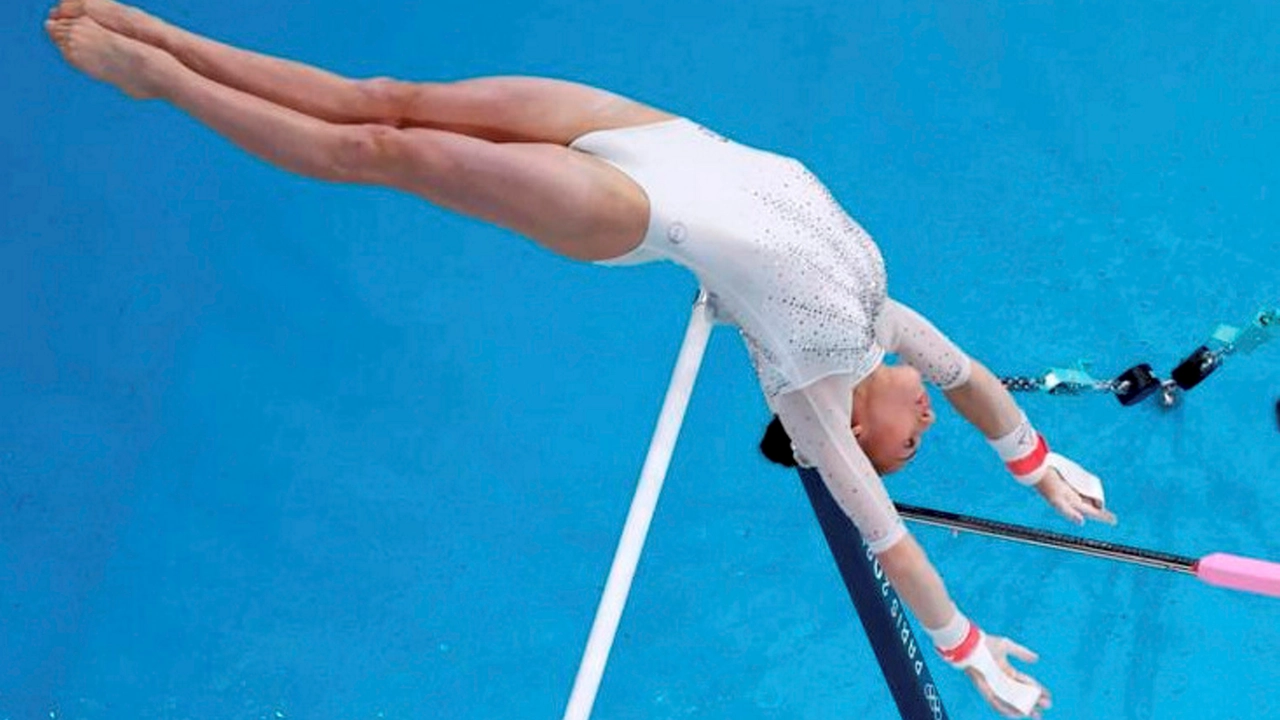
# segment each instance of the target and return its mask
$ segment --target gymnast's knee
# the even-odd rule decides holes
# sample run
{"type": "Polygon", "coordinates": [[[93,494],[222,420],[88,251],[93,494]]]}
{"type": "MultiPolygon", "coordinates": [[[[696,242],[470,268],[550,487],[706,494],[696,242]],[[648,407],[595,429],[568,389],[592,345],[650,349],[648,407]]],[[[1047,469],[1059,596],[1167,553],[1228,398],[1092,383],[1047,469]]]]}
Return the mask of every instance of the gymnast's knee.
{"type": "Polygon", "coordinates": [[[388,77],[377,77],[359,81],[357,86],[361,96],[361,104],[368,110],[368,114],[376,117],[379,123],[395,127],[405,127],[413,115],[413,109],[421,84],[404,81],[388,77]]]}
{"type": "Polygon", "coordinates": [[[411,165],[428,161],[411,144],[406,132],[398,128],[377,124],[344,126],[335,134],[321,173],[327,179],[335,181],[368,184],[388,184],[395,178],[402,176],[411,165]]]}

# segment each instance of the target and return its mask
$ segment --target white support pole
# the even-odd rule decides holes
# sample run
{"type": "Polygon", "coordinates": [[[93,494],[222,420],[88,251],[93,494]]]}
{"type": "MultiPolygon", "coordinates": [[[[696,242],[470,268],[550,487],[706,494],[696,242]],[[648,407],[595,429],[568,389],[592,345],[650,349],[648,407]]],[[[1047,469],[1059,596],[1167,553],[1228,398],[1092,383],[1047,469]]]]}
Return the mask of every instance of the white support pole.
{"type": "Polygon", "coordinates": [[[563,720],[587,720],[590,716],[608,658],[663,484],[713,324],[705,292],[699,292],[658,421],[591,630],[563,720]]]}

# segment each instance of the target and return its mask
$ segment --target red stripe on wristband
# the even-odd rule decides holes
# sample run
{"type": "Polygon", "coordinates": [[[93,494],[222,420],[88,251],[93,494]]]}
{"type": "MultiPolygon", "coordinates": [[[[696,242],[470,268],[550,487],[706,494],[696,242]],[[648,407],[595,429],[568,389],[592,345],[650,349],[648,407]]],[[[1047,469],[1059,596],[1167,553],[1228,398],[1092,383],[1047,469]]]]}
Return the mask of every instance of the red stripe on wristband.
{"type": "Polygon", "coordinates": [[[1028,454],[1020,458],[1006,462],[1007,469],[1015,476],[1022,477],[1034,473],[1045,461],[1049,452],[1047,442],[1043,436],[1037,433],[1035,448],[1028,454]]]}
{"type": "Polygon", "coordinates": [[[947,662],[954,664],[965,660],[974,652],[981,640],[982,632],[975,622],[970,621],[969,631],[963,640],[953,648],[945,650],[941,648],[936,649],[947,662]]]}

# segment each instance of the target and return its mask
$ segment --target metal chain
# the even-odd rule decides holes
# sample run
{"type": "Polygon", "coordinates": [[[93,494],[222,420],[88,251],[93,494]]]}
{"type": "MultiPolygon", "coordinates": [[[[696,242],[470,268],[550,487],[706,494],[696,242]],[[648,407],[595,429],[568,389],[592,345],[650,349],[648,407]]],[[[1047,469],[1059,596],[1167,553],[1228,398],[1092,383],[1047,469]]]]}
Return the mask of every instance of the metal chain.
{"type": "Polygon", "coordinates": [[[1001,381],[1008,390],[1012,392],[1030,392],[1043,390],[1043,380],[1039,378],[1020,376],[1014,377],[1002,377],[1001,381]]]}
{"type": "Polygon", "coordinates": [[[1012,392],[1038,392],[1043,391],[1053,395],[1077,395],[1091,392],[1106,393],[1115,393],[1118,389],[1118,383],[1114,380],[1094,380],[1087,383],[1055,381],[1049,380],[1055,374],[1051,372],[1043,377],[1017,376],[999,378],[1006,388],[1012,392]]]}
{"type": "MultiPolygon", "coordinates": [[[[1010,392],[1046,392],[1053,395],[1076,395],[1092,392],[1112,394],[1122,394],[1128,391],[1128,384],[1117,379],[1109,380],[1098,380],[1089,376],[1081,362],[1080,369],[1053,368],[1042,377],[1020,376],[1001,377],[1001,382],[1010,392]]],[[[1280,325],[1280,309],[1264,309],[1256,314],[1247,328],[1243,330],[1230,326],[1222,325],[1215,331],[1212,342],[1202,364],[1202,371],[1211,371],[1221,364],[1224,358],[1238,351],[1248,353],[1270,339],[1270,332],[1280,325]]],[[[1161,385],[1161,402],[1166,407],[1171,407],[1176,401],[1178,388],[1172,380],[1162,380],[1161,385]]]]}

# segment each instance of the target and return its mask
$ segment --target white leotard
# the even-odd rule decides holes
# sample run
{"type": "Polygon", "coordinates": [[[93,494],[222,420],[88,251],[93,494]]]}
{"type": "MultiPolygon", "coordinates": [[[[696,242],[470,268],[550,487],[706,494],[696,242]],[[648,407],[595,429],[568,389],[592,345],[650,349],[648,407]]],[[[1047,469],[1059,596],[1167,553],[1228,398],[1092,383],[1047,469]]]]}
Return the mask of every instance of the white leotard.
{"type": "Polygon", "coordinates": [[[637,182],[650,198],[650,221],[644,240],[633,252],[602,264],[623,265],[667,259],[692,270],[708,293],[718,319],[736,326],[746,343],[767,401],[793,439],[799,457],[818,468],[826,483],[874,551],[883,551],[906,533],[875,469],[855,442],[851,430],[852,389],[882,362],[886,352],[896,353],[934,383],[948,389],[967,381],[969,359],[920,315],[887,298],[883,259],[869,235],[847,214],[821,182],[797,160],[736,143],[683,118],[648,125],[590,133],[575,140],[571,147],[609,162],[637,182]]]}

